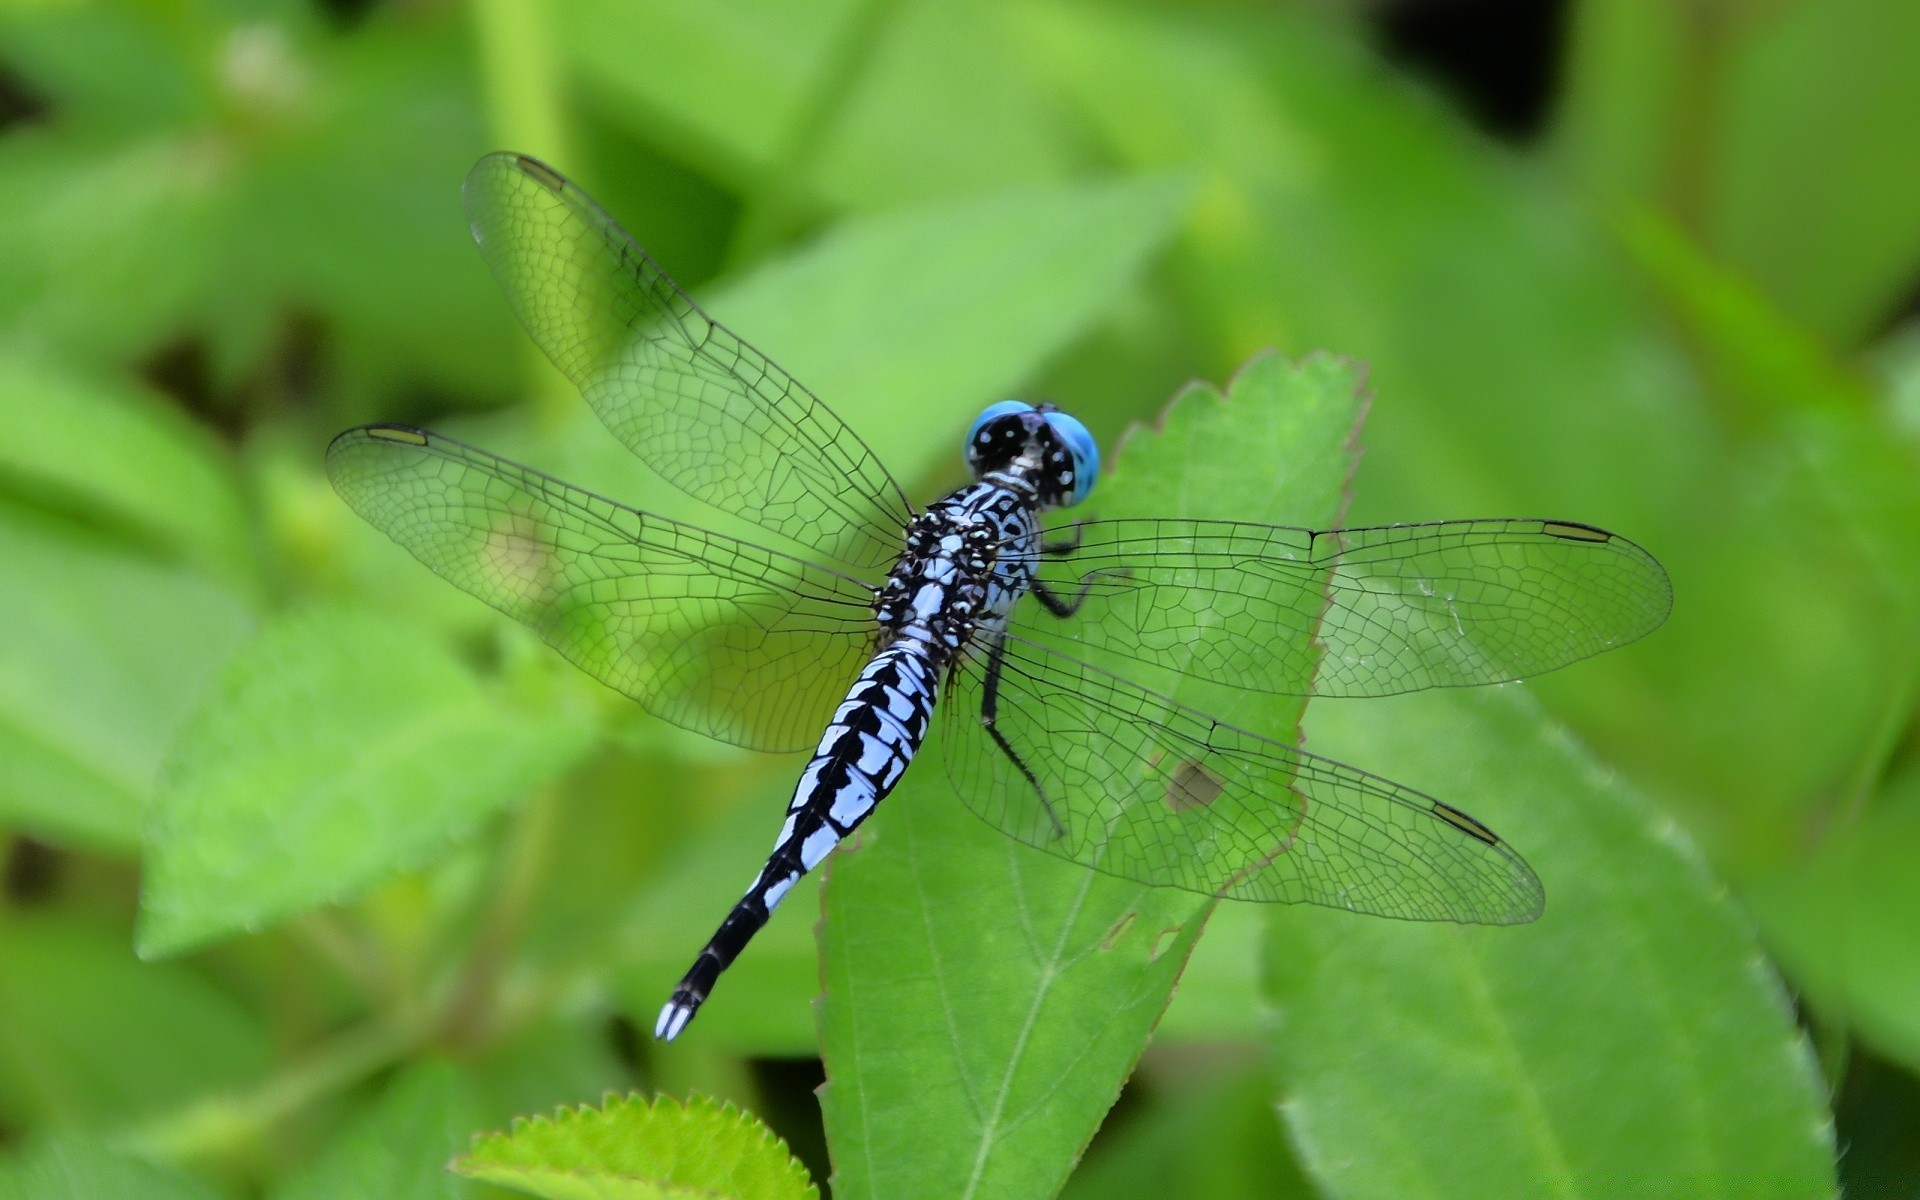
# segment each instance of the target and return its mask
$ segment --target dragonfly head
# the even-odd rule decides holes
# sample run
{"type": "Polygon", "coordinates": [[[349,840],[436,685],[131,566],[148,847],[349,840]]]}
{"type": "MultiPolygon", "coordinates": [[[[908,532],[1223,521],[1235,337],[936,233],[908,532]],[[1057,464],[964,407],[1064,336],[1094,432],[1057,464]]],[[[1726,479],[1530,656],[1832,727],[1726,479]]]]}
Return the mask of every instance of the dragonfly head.
{"type": "Polygon", "coordinates": [[[1026,459],[1043,505],[1050,507],[1075,505],[1087,497],[1098,477],[1100,459],[1096,441],[1080,421],[1048,404],[1035,405],[1009,400],[990,405],[979,414],[966,434],[966,461],[975,478],[1011,467],[1026,459]]]}

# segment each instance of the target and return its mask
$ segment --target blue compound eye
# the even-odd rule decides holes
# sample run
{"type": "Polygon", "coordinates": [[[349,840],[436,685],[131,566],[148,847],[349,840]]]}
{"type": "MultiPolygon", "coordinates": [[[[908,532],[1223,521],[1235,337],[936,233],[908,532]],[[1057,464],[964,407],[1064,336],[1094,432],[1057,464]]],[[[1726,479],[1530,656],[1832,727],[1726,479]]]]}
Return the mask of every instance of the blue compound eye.
{"type": "Polygon", "coordinates": [[[1033,406],[1022,401],[1008,400],[991,404],[978,415],[968,430],[964,444],[966,459],[970,468],[974,466],[979,448],[975,442],[983,428],[991,422],[1005,416],[1032,411],[1033,406]]]}
{"type": "Polygon", "coordinates": [[[1044,414],[1044,418],[1071,456],[1074,479],[1073,493],[1063,502],[1069,506],[1080,503],[1091,491],[1098,477],[1100,460],[1097,444],[1090,432],[1081,422],[1066,413],[1051,411],[1044,414]]]}

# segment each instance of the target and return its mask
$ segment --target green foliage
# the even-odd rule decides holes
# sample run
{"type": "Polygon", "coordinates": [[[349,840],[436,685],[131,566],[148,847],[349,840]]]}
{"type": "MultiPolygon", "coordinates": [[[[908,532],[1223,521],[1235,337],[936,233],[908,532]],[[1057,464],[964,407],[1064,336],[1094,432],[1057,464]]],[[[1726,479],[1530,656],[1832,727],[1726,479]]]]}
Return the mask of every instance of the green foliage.
{"type": "Polygon", "coordinates": [[[598,1108],[564,1109],[552,1116],[516,1121],[512,1132],[485,1136],[453,1164],[453,1169],[469,1177],[499,1183],[547,1200],[672,1200],[711,1197],[717,1200],[800,1200],[819,1196],[801,1164],[789,1155],[780,1140],[750,1114],[698,1096],[684,1104],[665,1096],[648,1103],[636,1097],[609,1098],[598,1108]]]}
{"type": "Polygon", "coordinates": [[[1496,145],[1434,83],[1381,53],[1370,5],[948,0],[482,0],[466,5],[94,1],[0,10],[0,977],[0,1200],[344,1196],[807,1195],[809,1171],[847,1196],[1160,1196],[1831,1195],[1914,1190],[1858,1155],[1920,1074],[1915,698],[1920,698],[1920,339],[1910,302],[1920,261],[1920,15],[1905,0],[1576,0],[1543,134],[1496,145]],[[1483,817],[1535,864],[1550,899],[1534,926],[1459,930],[1234,904],[1133,886],[1011,843],[951,796],[937,739],[852,847],[798,887],[674,1046],[646,1038],[661,1000],[761,861],[800,766],[715,745],[653,721],[430,573],[346,510],[320,473],[327,440],[363,419],[424,423],[623,501],[707,525],[727,522],[644,474],[528,349],[467,236],[456,187],[479,154],[532,136],[716,314],[832,405],[921,503],[962,477],[957,437],[981,405],[1012,395],[1058,402],[1096,431],[1110,467],[1088,513],[1356,524],[1510,513],[1595,521],[1651,548],[1675,579],[1673,620],[1647,642],[1510,691],[1351,703],[1253,696],[1126,660],[1102,664],[1230,721],[1384,773],[1483,817]],[[515,1126],[444,1169],[477,1129],[630,1088],[730,1099],[622,1101],[515,1126]],[[816,1103],[803,1071],[767,1063],[821,1056],[828,1080],[816,1103]]]}
{"type": "Polygon", "coordinates": [[[377,1102],[367,1107],[305,1170],[285,1180],[272,1194],[272,1200],[335,1200],[342,1197],[380,1197],[384,1200],[461,1200],[472,1195],[472,1189],[448,1171],[447,1162],[454,1153],[468,1145],[473,1128],[481,1118],[472,1083],[446,1063],[427,1062],[395,1080],[377,1102]]]}
{"type": "Polygon", "coordinates": [[[136,845],[154,774],[191,708],[208,687],[221,662],[248,634],[253,615],[223,587],[199,574],[129,554],[93,536],[80,536],[44,515],[0,504],[0,550],[8,569],[0,573],[0,610],[9,634],[0,645],[0,812],[8,823],[63,843],[130,849],[136,845]]]}
{"type": "Polygon", "coordinates": [[[1358,705],[1317,705],[1306,724],[1309,738],[1326,753],[1357,758],[1397,779],[1474,796],[1475,815],[1513,836],[1549,883],[1546,915],[1523,930],[1420,927],[1294,910],[1271,914],[1267,958],[1271,998],[1284,1015],[1271,1036],[1289,1126],[1311,1173],[1334,1195],[1504,1195],[1544,1189],[1561,1194],[1828,1195],[1834,1146],[1822,1083],[1777,981],[1764,969],[1752,928],[1669,823],[1517,695],[1453,691],[1358,705]],[[1409,1095],[1446,1095],[1445,1104],[1410,1111],[1409,1095]],[[1358,1152],[1391,1140],[1391,1156],[1358,1152]]]}
{"type": "Polygon", "coordinates": [[[258,1075],[270,1062],[268,1035],[257,1014],[191,964],[140,964],[128,956],[122,931],[74,918],[8,917],[0,927],[0,1097],[0,1104],[18,1117],[51,1127],[98,1126],[161,1114],[182,1101],[236,1086],[258,1075]]]}
{"type": "Polygon", "coordinates": [[[17,1161],[0,1164],[0,1198],[7,1200],[213,1200],[217,1193],[184,1174],[123,1155],[98,1142],[74,1138],[56,1140],[32,1149],[17,1161]]]}
{"type": "Polygon", "coordinates": [[[408,626],[364,613],[320,609],[293,615],[271,625],[230,661],[220,686],[178,739],[147,829],[147,861],[137,945],[145,956],[175,953],[212,938],[346,898],[388,874],[436,855],[495,810],[554,779],[591,745],[591,727],[560,712],[543,713],[490,696],[452,656],[408,626]]]}

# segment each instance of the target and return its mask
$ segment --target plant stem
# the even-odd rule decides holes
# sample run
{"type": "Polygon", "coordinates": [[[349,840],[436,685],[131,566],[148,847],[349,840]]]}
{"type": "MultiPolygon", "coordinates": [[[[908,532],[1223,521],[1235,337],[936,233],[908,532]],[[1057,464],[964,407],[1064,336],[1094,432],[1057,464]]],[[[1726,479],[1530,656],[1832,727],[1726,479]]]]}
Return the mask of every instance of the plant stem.
{"type": "Polygon", "coordinates": [[[457,1045],[471,1045],[483,1042],[499,1021],[498,990],[547,867],[559,810],[557,796],[551,788],[542,788],[529,797],[513,816],[500,849],[491,901],[469,952],[452,987],[439,1024],[442,1036],[457,1045]]]}
{"type": "MultiPolygon", "coordinates": [[[[548,8],[543,0],[474,0],[473,12],[481,77],[489,122],[496,145],[535,155],[568,171],[574,157],[548,8]]],[[[527,375],[541,424],[550,428],[564,421],[575,402],[573,387],[537,352],[528,353],[527,375]]]]}
{"type": "Polygon", "coordinates": [[[747,198],[725,256],[725,269],[732,270],[765,252],[803,218],[807,205],[802,181],[815,160],[824,137],[844,111],[874,58],[873,52],[900,6],[898,0],[870,0],[850,19],[796,112],[785,146],[764,172],[761,184],[747,198]]]}
{"type": "Polygon", "coordinates": [[[175,1161],[215,1156],[234,1150],[260,1137],[272,1125],[332,1092],[351,1085],[405,1056],[420,1039],[420,1030],[407,1026],[376,1020],[336,1036],[253,1089],[205,1099],[126,1131],[117,1141],[123,1149],[141,1156],[175,1161]]]}

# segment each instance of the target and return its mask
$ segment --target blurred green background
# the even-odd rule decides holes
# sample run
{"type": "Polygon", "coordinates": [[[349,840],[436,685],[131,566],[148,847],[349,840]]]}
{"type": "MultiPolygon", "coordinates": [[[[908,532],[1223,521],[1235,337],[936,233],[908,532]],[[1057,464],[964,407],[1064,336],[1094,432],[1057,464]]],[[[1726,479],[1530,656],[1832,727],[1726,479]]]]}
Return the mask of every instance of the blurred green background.
{"type": "MultiPolygon", "coordinates": [[[[1920,632],[1920,8],[1907,0],[1301,0],[1275,4],[948,0],[261,0],[6,0],[0,40],[0,1196],[480,1196],[440,1167],[478,1131],[616,1089],[721,1095],[759,1114],[838,1195],[1294,1196],[1920,1194],[1920,772],[1913,724],[1920,632]],[[465,231],[457,188],[471,162],[496,147],[538,153],[587,187],[690,291],[834,406],[921,500],[959,479],[958,438],[981,404],[1017,393],[1078,413],[1107,446],[1195,377],[1221,384],[1262,348],[1364,361],[1371,395],[1348,522],[1539,514],[1606,525],[1653,549],[1675,578],[1674,618],[1647,642],[1516,690],[1310,710],[1312,744],[1433,791],[1494,822],[1542,871],[1549,917],[1521,932],[1422,929],[1224,905],[1136,1069],[1178,965],[1144,953],[1135,1008],[1035,1025],[1033,1045],[1100,1049],[1054,1061],[963,1023],[923,1038],[835,1014],[864,976],[857,936],[911,910],[875,852],[829,884],[819,960],[814,883],[787,902],[680,1044],[652,1044],[652,1013],[763,855],[798,764],[735,752],[654,722],[414,563],[340,504],[321,473],[328,438],[372,418],[427,424],[638,505],[693,512],[617,448],[521,336],[465,231]]],[[[1166,927],[1199,934],[1191,904],[1166,927]]]]}

